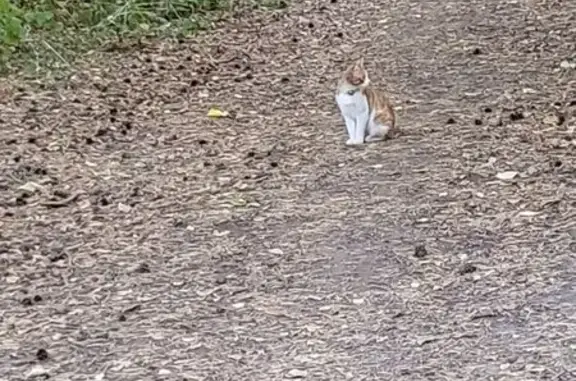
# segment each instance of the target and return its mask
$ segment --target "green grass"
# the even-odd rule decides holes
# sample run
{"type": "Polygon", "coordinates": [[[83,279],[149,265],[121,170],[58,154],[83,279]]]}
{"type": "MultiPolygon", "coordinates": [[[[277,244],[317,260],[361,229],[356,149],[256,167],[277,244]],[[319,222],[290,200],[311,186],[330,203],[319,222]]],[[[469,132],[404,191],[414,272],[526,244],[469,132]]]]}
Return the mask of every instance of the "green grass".
{"type": "Polygon", "coordinates": [[[286,0],[0,0],[0,74],[24,70],[36,73],[50,70],[66,69],[72,67],[77,57],[88,51],[100,48],[110,41],[128,41],[143,37],[181,37],[209,27],[216,16],[239,7],[268,7],[281,8],[286,6],[286,0]]]}

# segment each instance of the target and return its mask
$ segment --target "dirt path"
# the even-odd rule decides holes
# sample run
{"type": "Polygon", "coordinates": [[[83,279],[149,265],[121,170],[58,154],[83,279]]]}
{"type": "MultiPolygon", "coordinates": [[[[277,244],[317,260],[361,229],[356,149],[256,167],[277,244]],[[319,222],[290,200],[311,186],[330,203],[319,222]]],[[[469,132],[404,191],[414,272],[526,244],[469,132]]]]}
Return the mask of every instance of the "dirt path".
{"type": "Polygon", "coordinates": [[[142,47],[136,55],[111,54],[106,65],[94,65],[68,82],[40,91],[14,88],[1,108],[0,229],[0,379],[18,380],[50,374],[52,380],[278,380],[286,378],[316,380],[574,380],[576,376],[576,139],[576,71],[570,68],[576,47],[576,3],[572,1],[342,1],[304,2],[278,14],[247,14],[211,33],[173,46],[142,47]],[[344,146],[344,128],[332,99],[335,80],[345,61],[364,53],[374,82],[388,89],[399,107],[399,121],[406,134],[395,140],[354,150],[344,146]],[[205,113],[213,104],[232,114],[233,118],[208,120],[205,113]],[[512,180],[498,180],[497,173],[518,172],[512,180]]]}

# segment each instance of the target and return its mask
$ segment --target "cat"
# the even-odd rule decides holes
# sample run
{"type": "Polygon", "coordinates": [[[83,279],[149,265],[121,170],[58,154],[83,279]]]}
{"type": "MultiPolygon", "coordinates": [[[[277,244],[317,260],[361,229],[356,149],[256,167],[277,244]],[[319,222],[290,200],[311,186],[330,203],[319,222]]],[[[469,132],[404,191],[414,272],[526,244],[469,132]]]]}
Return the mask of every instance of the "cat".
{"type": "Polygon", "coordinates": [[[349,138],[345,144],[350,145],[356,145],[371,142],[383,141],[398,129],[395,124],[396,119],[392,103],[385,94],[371,87],[367,72],[364,66],[364,58],[360,58],[345,70],[338,84],[336,95],[336,101],[344,119],[349,138]]]}

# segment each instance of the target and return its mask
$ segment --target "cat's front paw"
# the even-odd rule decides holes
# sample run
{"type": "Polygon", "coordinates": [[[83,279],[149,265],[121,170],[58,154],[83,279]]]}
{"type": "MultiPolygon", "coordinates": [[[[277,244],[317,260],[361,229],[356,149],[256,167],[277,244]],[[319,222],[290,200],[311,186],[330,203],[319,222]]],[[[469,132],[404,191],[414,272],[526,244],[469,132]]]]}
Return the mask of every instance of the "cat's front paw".
{"type": "Polygon", "coordinates": [[[345,144],[349,146],[354,145],[360,145],[364,143],[365,142],[361,140],[349,139],[348,139],[345,144]]]}

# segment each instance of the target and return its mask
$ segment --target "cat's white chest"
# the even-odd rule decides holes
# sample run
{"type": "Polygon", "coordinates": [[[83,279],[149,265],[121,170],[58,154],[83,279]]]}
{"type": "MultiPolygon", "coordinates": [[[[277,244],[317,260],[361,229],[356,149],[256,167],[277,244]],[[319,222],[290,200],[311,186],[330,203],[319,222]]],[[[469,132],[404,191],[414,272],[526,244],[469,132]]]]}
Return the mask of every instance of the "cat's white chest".
{"type": "Polygon", "coordinates": [[[365,114],[368,110],[368,105],[366,97],[359,91],[354,92],[356,93],[350,94],[347,92],[339,92],[336,96],[336,101],[342,114],[345,116],[354,118],[360,115],[365,114]]]}

